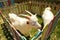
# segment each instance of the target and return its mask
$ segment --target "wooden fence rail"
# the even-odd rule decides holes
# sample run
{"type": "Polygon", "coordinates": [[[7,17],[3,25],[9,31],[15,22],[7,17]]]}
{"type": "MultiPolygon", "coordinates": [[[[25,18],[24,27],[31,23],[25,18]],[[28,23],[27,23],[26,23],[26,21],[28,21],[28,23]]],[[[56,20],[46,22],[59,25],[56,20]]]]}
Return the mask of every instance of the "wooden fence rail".
{"type": "Polygon", "coordinates": [[[48,6],[50,6],[52,9],[52,11],[55,15],[56,13],[60,8],[60,4],[58,4],[58,5],[54,3],[52,4],[53,3],[42,2],[30,1],[29,2],[25,2],[18,4],[12,5],[8,7],[6,7],[2,8],[6,11],[8,11],[7,14],[10,12],[12,12],[18,14],[22,13],[26,10],[27,10],[31,11],[40,15],[42,15],[44,9],[48,6]]]}

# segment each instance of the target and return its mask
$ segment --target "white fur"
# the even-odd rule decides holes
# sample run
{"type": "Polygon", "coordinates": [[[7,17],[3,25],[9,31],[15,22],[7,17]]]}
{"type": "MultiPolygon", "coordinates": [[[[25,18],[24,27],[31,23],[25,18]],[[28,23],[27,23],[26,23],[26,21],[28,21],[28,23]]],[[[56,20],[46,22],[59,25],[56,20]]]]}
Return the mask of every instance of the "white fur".
{"type": "Polygon", "coordinates": [[[20,26],[23,27],[27,25],[27,23],[25,23],[29,20],[28,19],[20,17],[19,18],[16,14],[12,13],[9,13],[9,17],[11,18],[9,18],[12,24],[12,25],[16,26],[20,26]]]}
{"type": "Polygon", "coordinates": [[[52,8],[49,7],[45,8],[45,9],[42,16],[44,23],[44,27],[43,30],[46,26],[47,25],[48,25],[54,17],[53,13],[50,11],[51,9],[52,8]]]}

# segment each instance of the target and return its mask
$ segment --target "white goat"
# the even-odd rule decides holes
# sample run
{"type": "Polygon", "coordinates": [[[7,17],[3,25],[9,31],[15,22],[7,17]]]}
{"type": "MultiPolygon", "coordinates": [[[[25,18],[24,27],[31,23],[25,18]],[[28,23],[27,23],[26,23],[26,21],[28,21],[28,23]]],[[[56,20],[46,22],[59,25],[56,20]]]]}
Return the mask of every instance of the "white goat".
{"type": "Polygon", "coordinates": [[[48,25],[54,17],[53,13],[50,11],[51,9],[52,8],[49,7],[45,8],[45,9],[42,16],[44,23],[44,27],[43,30],[46,26],[47,25],[48,25]]]}
{"type": "Polygon", "coordinates": [[[41,26],[38,22],[38,17],[37,19],[36,14],[34,15],[28,11],[26,10],[24,11],[28,12],[31,16],[22,14],[19,15],[22,16],[27,17],[25,18],[20,17],[13,13],[9,13],[9,17],[11,18],[9,18],[12,24],[12,25],[17,26],[25,27],[25,26],[29,24],[30,25],[35,26],[40,28],[41,26]]]}
{"type": "Polygon", "coordinates": [[[19,17],[15,14],[13,13],[9,13],[9,17],[11,18],[9,18],[12,24],[12,25],[16,26],[20,26],[23,27],[27,25],[27,23],[29,20],[25,18],[19,17]]]}

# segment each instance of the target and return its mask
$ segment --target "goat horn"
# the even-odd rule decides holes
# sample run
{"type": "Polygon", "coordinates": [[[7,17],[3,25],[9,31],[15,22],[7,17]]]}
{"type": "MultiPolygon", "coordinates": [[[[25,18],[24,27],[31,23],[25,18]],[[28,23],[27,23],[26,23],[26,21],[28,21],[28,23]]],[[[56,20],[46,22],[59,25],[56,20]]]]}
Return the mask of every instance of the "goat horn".
{"type": "Polygon", "coordinates": [[[34,15],[32,13],[27,10],[24,10],[31,15],[34,15]]]}
{"type": "Polygon", "coordinates": [[[36,13],[35,15],[37,15],[36,13]]]}
{"type": "Polygon", "coordinates": [[[30,19],[30,16],[22,14],[19,15],[22,16],[25,18],[30,19]]]}

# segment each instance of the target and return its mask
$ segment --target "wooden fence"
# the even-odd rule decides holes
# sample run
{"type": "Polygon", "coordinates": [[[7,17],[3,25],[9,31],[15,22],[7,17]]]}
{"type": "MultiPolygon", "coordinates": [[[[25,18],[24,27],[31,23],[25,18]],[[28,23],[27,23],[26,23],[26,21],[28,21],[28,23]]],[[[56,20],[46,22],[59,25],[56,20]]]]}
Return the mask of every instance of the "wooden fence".
{"type": "Polygon", "coordinates": [[[8,7],[6,6],[2,9],[5,11],[9,11],[5,13],[7,13],[12,12],[17,14],[24,13],[25,10],[27,10],[31,11],[40,15],[42,15],[43,12],[46,7],[49,6],[52,8],[52,11],[55,15],[56,13],[60,8],[60,4],[56,5],[58,4],[53,3],[53,4],[45,2],[38,2],[34,1],[30,1],[28,2],[24,2],[22,3],[9,6],[8,7]]]}

